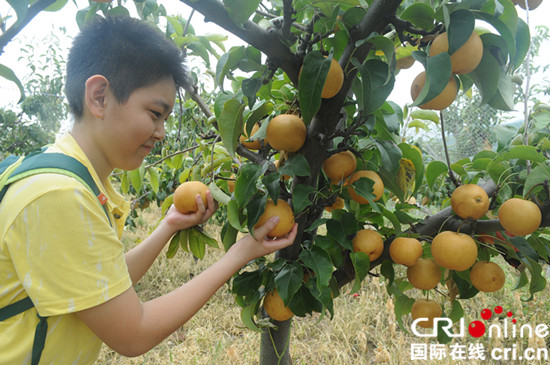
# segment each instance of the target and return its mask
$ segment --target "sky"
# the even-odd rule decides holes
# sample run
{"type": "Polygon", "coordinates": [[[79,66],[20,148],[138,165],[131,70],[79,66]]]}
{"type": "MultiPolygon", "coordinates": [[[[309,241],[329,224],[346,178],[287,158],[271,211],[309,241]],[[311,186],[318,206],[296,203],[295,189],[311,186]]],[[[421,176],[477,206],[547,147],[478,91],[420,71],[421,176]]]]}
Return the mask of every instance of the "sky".
{"type": "MultiPolygon", "coordinates": [[[[67,34],[74,35],[79,31],[75,19],[75,14],[77,9],[72,0],[69,0],[64,9],[58,12],[41,12],[22,30],[12,42],[5,47],[4,52],[0,57],[0,63],[13,69],[21,80],[28,71],[23,67],[26,63],[18,60],[20,53],[20,47],[26,43],[29,39],[35,37],[39,38],[44,37],[51,32],[56,30],[58,26],[64,25],[68,30],[67,34]]],[[[417,61],[413,67],[407,70],[403,70],[397,75],[394,90],[389,98],[402,106],[411,102],[409,91],[412,79],[424,69],[417,61]]],[[[16,85],[0,77],[0,108],[15,104],[19,98],[19,92],[16,85]]],[[[197,34],[214,33],[230,35],[230,43],[236,44],[240,41],[221,28],[212,23],[203,23],[203,15],[196,13],[193,18],[192,23],[197,34]]],[[[548,25],[547,17],[550,12],[550,0],[546,0],[534,11],[529,12],[529,23],[532,29],[537,25],[543,24],[548,25]]],[[[190,8],[178,0],[159,0],[167,9],[169,14],[180,14],[185,17],[189,16],[190,8]]],[[[9,6],[5,0],[0,0],[0,14],[4,17],[9,6]]],[[[540,60],[547,60],[550,56],[550,49],[549,45],[543,45],[540,50],[546,54],[540,60]]],[[[527,12],[517,6],[518,13],[521,18],[526,20],[527,12]]],[[[88,0],[75,0],[79,7],[83,8],[88,4],[88,0]]],[[[66,55],[70,46],[70,38],[64,44],[63,54],[66,55]]]]}

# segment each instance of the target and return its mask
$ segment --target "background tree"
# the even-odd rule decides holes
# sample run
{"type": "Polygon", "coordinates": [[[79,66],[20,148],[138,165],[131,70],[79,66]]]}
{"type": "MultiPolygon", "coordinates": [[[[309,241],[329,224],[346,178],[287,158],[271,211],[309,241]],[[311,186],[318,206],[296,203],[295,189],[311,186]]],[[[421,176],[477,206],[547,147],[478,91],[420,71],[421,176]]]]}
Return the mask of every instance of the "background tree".
{"type": "Polygon", "coordinates": [[[62,122],[67,122],[68,116],[68,109],[63,93],[63,82],[65,61],[62,55],[60,41],[66,36],[64,28],[59,28],[56,32],[49,35],[39,41],[49,44],[48,48],[42,49],[37,40],[30,40],[21,48],[19,61],[26,66],[28,76],[22,82],[26,97],[20,102],[18,106],[10,109],[6,107],[0,111],[0,127],[4,132],[0,137],[0,145],[2,145],[0,156],[4,157],[10,154],[27,154],[34,150],[54,141],[56,132],[60,129],[62,122]]]}
{"type": "MultiPolygon", "coordinates": [[[[548,226],[549,170],[547,159],[549,114],[542,105],[535,107],[527,117],[538,138],[530,144],[511,145],[514,134],[500,134],[494,148],[454,162],[434,160],[403,140],[402,128],[411,126],[409,119],[440,122],[443,137],[446,118],[422,108],[446,92],[448,84],[457,84],[463,94],[472,88],[479,90],[481,102],[505,111],[514,108],[513,78],[529,50],[530,37],[527,25],[519,18],[513,3],[508,0],[483,0],[454,2],[410,0],[317,2],[303,0],[263,1],[181,0],[196,12],[243,40],[245,45],[224,49],[222,36],[195,34],[190,20],[168,15],[161,2],[134,2],[139,16],[159,25],[186,52],[211,68],[215,91],[204,90],[204,79],[195,73],[196,85],[179,98],[175,116],[169,122],[169,139],[139,170],[117,174],[123,190],[140,198],[152,193],[165,209],[171,204],[171,194],[179,181],[200,180],[207,182],[227,217],[220,236],[225,249],[232,245],[240,231],[253,231],[270,199],[289,202],[300,230],[295,244],[271,258],[262,258],[252,262],[232,280],[231,286],[246,326],[262,334],[260,363],[290,363],[290,319],[318,312],[332,316],[335,310],[333,300],[347,283],[353,283],[351,293],[357,291],[368,274],[385,276],[388,291],[394,297],[396,317],[401,327],[421,291],[406,278],[396,275],[396,264],[409,262],[412,256],[400,257],[390,248],[395,238],[410,238],[417,256],[438,259],[432,248],[440,231],[465,233],[477,250],[473,260],[484,261],[500,255],[522,272],[521,286],[529,285],[531,296],[546,285],[540,264],[550,257],[544,226],[548,226]],[[428,191],[452,190],[468,184],[481,184],[491,199],[489,207],[495,212],[513,196],[534,201],[542,214],[541,228],[524,236],[508,235],[505,242],[481,243],[478,234],[505,231],[500,219],[484,214],[475,218],[459,215],[456,207],[440,205],[436,213],[411,212],[410,197],[428,191]],[[403,60],[411,56],[425,67],[425,81],[413,103],[403,109],[388,99],[403,60]],[[494,32],[482,34],[474,55],[480,55],[480,63],[472,70],[459,74],[451,57],[469,38],[477,21],[493,25],[494,32]],[[355,160],[354,170],[376,172],[354,181],[331,175],[323,166],[327,159],[347,150],[355,160]],[[299,119],[303,125],[281,139],[288,143],[305,130],[305,140],[302,146],[279,148],[271,133],[283,114],[285,123],[299,119]],[[365,229],[377,231],[376,255],[356,249],[365,229]],[[446,30],[450,51],[429,56],[432,40],[446,30]],[[281,312],[266,318],[267,298],[276,298],[281,312]],[[330,77],[334,59],[341,67],[341,84],[330,77]],[[326,79],[337,84],[332,95],[322,97],[326,79]],[[344,203],[326,213],[340,197],[344,203]],[[245,144],[260,141],[254,150],[245,144]]],[[[479,291],[470,278],[472,264],[465,269],[453,267],[435,283],[446,296],[444,315],[456,321],[463,315],[460,300],[473,298],[479,291]]],[[[217,245],[198,228],[178,233],[171,241],[167,255],[174,255],[180,247],[203,258],[206,245],[217,245]]],[[[129,14],[128,2],[92,3],[76,15],[81,24],[95,15],[129,14]]],[[[18,5],[18,19],[29,12],[32,5],[18,5]]]]}

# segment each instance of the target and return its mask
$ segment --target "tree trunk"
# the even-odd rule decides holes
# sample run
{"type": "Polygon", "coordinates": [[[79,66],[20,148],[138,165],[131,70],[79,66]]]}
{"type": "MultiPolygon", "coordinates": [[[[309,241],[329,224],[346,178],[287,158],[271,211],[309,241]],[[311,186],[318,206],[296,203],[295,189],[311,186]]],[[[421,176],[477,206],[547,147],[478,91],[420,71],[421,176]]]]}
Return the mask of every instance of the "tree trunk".
{"type": "Polygon", "coordinates": [[[277,329],[273,328],[266,329],[261,335],[260,356],[260,365],[289,365],[293,363],[289,353],[290,345],[290,331],[292,318],[286,321],[282,322],[273,320],[273,323],[278,327],[277,329]]]}

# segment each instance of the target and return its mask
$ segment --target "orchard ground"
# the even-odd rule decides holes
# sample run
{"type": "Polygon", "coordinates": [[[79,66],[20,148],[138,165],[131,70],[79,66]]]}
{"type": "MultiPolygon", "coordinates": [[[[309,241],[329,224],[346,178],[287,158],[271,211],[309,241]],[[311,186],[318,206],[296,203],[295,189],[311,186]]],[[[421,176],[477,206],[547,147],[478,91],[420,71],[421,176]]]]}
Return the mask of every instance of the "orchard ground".
{"type": "MultiPolygon", "coordinates": [[[[293,322],[291,356],[295,364],[471,364],[506,363],[499,362],[468,360],[411,360],[411,344],[437,343],[414,336],[410,330],[410,316],[405,317],[404,325],[408,333],[399,328],[394,312],[394,304],[386,290],[384,278],[372,277],[365,280],[357,295],[347,295],[352,286],[344,286],[339,297],[335,299],[335,315],[332,320],[327,316],[323,318],[318,314],[302,318],[294,317],[293,322]]],[[[240,317],[240,309],[225,285],[187,324],[145,355],[134,358],[125,358],[104,346],[98,364],[114,364],[118,365],[137,364],[159,365],[174,364],[259,364],[259,334],[244,327],[240,317]]],[[[527,289],[512,291],[519,276],[518,272],[498,258],[506,273],[506,283],[503,289],[495,293],[477,295],[475,300],[460,301],[464,309],[466,323],[481,319],[480,312],[485,308],[493,308],[499,304],[506,311],[512,311],[519,324],[550,324],[548,314],[550,310],[550,287],[536,294],[533,301],[525,302],[520,299],[528,297],[527,289]]],[[[191,254],[179,250],[174,258],[168,259],[162,254],[136,288],[141,300],[146,301],[171,291],[208,267],[223,254],[223,249],[216,250],[209,247],[204,260],[195,260],[191,254]]],[[[454,341],[459,344],[483,343],[486,348],[498,347],[537,348],[550,346],[550,338],[517,339],[490,339],[478,340],[468,336],[454,341]]],[[[134,232],[126,230],[124,242],[128,250],[147,236],[147,231],[157,223],[160,212],[158,207],[151,205],[137,218],[138,227],[134,232]]],[[[219,228],[212,224],[205,228],[213,238],[219,238],[219,228]]],[[[450,310],[449,305],[441,293],[431,297],[450,310]]],[[[548,361],[528,361],[522,360],[513,364],[544,364],[548,361]]],[[[406,276],[406,267],[398,267],[397,277],[406,276]]]]}

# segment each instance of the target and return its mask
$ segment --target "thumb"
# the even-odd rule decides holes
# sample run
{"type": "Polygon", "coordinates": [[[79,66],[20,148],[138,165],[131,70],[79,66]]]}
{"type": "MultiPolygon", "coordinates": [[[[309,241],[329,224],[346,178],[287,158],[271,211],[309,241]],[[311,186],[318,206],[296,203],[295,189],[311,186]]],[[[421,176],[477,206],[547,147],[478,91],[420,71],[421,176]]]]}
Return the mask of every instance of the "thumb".
{"type": "Polygon", "coordinates": [[[259,237],[263,238],[264,237],[278,224],[280,220],[280,216],[274,216],[269,219],[261,226],[256,230],[256,236],[259,237]]]}

